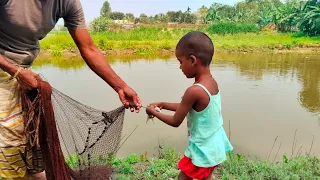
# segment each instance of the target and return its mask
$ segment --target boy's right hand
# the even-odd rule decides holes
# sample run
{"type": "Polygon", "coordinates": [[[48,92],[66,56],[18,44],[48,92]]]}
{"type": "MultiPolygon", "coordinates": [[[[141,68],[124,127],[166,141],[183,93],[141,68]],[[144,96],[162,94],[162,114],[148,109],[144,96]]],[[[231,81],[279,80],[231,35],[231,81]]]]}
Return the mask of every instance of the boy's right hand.
{"type": "Polygon", "coordinates": [[[163,102],[154,102],[156,103],[152,103],[149,105],[154,106],[160,108],[161,111],[163,107],[163,102]]]}
{"type": "Polygon", "coordinates": [[[146,109],[146,113],[148,114],[148,118],[152,118],[150,119],[154,118],[154,116],[152,112],[153,109],[156,109],[156,107],[160,109],[161,112],[163,105],[163,103],[161,102],[155,102],[157,103],[152,103],[148,105],[146,109]]]}

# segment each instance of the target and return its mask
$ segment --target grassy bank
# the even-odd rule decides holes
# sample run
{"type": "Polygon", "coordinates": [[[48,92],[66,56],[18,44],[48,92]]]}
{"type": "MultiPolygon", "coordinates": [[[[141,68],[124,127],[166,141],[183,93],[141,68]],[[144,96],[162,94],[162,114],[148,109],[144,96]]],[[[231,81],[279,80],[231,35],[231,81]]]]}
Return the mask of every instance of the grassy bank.
{"type": "MultiPolygon", "coordinates": [[[[283,160],[275,163],[271,163],[263,160],[246,157],[238,154],[230,153],[227,160],[219,167],[215,171],[213,175],[214,179],[229,180],[245,180],[249,179],[256,180],[289,180],[312,179],[320,179],[320,159],[312,156],[306,156],[294,157],[293,159],[289,159],[285,156],[283,156],[283,160]]],[[[113,177],[119,180],[136,180],[140,179],[149,180],[161,180],[176,179],[179,173],[177,167],[177,163],[182,156],[174,150],[170,148],[166,148],[158,152],[160,153],[158,158],[149,158],[147,154],[141,155],[133,154],[125,158],[119,159],[108,159],[105,164],[109,165],[111,163],[114,168],[114,172],[113,177]]],[[[69,162],[68,163],[72,167],[75,163],[69,162]]],[[[0,180],[3,180],[0,176],[0,180]]]]}
{"type": "MultiPolygon", "coordinates": [[[[286,156],[283,156],[283,161],[275,163],[271,163],[266,161],[250,158],[236,154],[229,153],[227,159],[214,173],[214,177],[217,179],[233,180],[234,179],[240,180],[255,179],[283,180],[302,179],[320,179],[320,159],[311,156],[297,157],[288,160],[286,156]]],[[[113,161],[113,164],[116,169],[116,177],[120,180],[139,179],[166,180],[171,178],[176,179],[180,170],[177,169],[177,163],[181,157],[181,154],[177,154],[173,149],[167,149],[160,153],[160,158],[148,158],[144,155],[140,156],[134,154],[126,158],[113,161]]]]}
{"type": "MultiPolygon", "coordinates": [[[[185,28],[181,29],[171,28],[142,27],[131,30],[123,30],[93,33],[91,35],[96,45],[107,54],[163,54],[167,53],[172,54],[176,44],[181,37],[188,32],[194,30],[200,30],[206,32],[206,29],[201,28],[197,29],[193,29],[185,28]]],[[[320,37],[311,37],[299,36],[288,33],[284,34],[267,32],[259,32],[255,33],[241,33],[220,35],[208,33],[214,42],[217,52],[222,51],[233,51],[237,52],[256,51],[267,51],[290,50],[308,49],[312,48],[316,50],[320,48],[320,37]]],[[[53,56],[61,56],[65,51],[70,52],[76,52],[77,49],[69,34],[66,32],[61,32],[50,34],[40,42],[42,50],[49,51],[53,56]]]]}

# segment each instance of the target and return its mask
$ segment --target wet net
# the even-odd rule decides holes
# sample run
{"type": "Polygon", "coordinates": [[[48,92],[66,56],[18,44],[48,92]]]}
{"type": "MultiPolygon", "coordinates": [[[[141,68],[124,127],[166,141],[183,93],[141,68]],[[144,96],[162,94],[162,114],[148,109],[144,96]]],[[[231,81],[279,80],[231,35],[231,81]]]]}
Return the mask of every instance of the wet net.
{"type": "Polygon", "coordinates": [[[125,111],[125,107],[120,107],[111,111],[102,111],[85,105],[77,101],[57,90],[53,88],[46,82],[39,79],[39,85],[38,89],[30,91],[22,91],[21,95],[25,120],[26,135],[33,148],[34,157],[42,157],[43,163],[38,162],[42,159],[33,158],[33,165],[44,164],[47,180],[63,180],[67,179],[82,180],[104,180],[111,179],[112,170],[112,162],[120,146],[125,111]]]}

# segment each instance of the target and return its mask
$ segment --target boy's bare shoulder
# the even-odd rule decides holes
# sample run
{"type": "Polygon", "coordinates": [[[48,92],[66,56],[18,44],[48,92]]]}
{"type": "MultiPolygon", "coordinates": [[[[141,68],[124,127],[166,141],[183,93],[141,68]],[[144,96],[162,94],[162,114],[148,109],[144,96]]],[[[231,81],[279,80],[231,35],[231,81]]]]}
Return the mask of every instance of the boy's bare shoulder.
{"type": "Polygon", "coordinates": [[[216,95],[219,91],[219,89],[217,81],[213,78],[211,79],[209,79],[205,81],[202,83],[210,93],[212,95],[216,95]]]}
{"type": "Polygon", "coordinates": [[[185,92],[185,96],[189,96],[193,98],[197,98],[202,91],[203,91],[201,87],[199,86],[198,86],[192,85],[194,86],[190,86],[185,92]]]}

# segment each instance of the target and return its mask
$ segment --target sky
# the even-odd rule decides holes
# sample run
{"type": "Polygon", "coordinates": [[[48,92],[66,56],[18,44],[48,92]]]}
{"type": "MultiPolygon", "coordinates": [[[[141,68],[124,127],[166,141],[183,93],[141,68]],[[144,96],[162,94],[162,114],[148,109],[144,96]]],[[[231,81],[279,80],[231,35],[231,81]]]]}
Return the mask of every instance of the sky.
{"type": "MultiPolygon", "coordinates": [[[[170,10],[175,11],[181,10],[183,11],[187,10],[188,6],[190,7],[192,12],[196,11],[199,8],[204,5],[208,7],[214,2],[232,5],[240,0],[108,0],[111,6],[112,11],[119,11],[125,13],[133,13],[136,17],[143,13],[147,14],[148,16],[157,14],[158,13],[165,13],[170,10]]],[[[85,15],[86,21],[89,22],[93,20],[93,18],[100,16],[100,10],[102,5],[105,0],[80,0],[82,4],[85,15]]]]}

